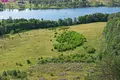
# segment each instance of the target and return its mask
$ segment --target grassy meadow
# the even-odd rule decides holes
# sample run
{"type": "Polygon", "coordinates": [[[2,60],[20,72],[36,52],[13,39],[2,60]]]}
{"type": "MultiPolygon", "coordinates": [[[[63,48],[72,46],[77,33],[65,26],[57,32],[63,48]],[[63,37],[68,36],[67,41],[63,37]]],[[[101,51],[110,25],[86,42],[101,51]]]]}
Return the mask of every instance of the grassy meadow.
{"type": "MultiPolygon", "coordinates": [[[[4,38],[0,38],[0,73],[4,72],[3,71],[16,69],[22,70],[26,70],[31,66],[37,63],[37,59],[41,57],[49,57],[56,56],[60,54],[65,54],[65,55],[69,54],[82,53],[87,53],[83,47],[83,46],[88,45],[89,45],[95,48],[96,50],[95,54],[97,54],[98,53],[100,49],[99,47],[101,43],[102,37],[102,33],[104,28],[106,24],[105,22],[98,22],[96,23],[84,24],[72,26],[70,26],[67,30],[71,31],[75,31],[80,33],[84,35],[86,37],[87,41],[85,44],[79,47],[74,50],[72,50],[64,52],[58,52],[55,50],[52,51],[54,42],[55,42],[55,32],[60,33],[63,31],[60,27],[55,29],[49,30],[51,29],[44,29],[32,30],[19,33],[15,34],[9,36],[9,39],[8,37],[4,38]],[[25,62],[29,59],[30,60],[32,64],[27,64],[27,62],[25,62]],[[16,63],[20,63],[23,65],[21,66],[16,66],[16,63]]],[[[52,64],[45,64],[47,65],[42,65],[42,67],[40,68],[50,65],[52,64]]],[[[83,69],[85,66],[86,68],[87,64],[82,64],[83,65],[83,69]]],[[[61,69],[61,67],[59,67],[55,66],[56,64],[53,66],[58,67],[56,68],[61,69]]],[[[34,74],[40,74],[36,72],[35,72],[34,74]]],[[[59,66],[61,64],[57,64],[59,66]]],[[[80,66],[79,64],[76,66],[80,66]]],[[[55,80],[57,79],[53,79],[51,80],[55,80]]],[[[55,70],[52,71],[55,72],[55,70]]],[[[78,72],[74,73],[77,74],[77,73],[78,72]]],[[[38,80],[37,77],[36,80],[38,80]]],[[[35,76],[38,77],[40,76],[35,76]]],[[[47,68],[49,67],[45,67],[47,68]]],[[[59,72],[61,72],[60,70],[59,72]]],[[[71,74],[73,74],[72,72],[71,74]]],[[[71,76],[70,74],[69,76],[71,76]]],[[[32,78],[30,79],[32,80],[32,78]]]]}

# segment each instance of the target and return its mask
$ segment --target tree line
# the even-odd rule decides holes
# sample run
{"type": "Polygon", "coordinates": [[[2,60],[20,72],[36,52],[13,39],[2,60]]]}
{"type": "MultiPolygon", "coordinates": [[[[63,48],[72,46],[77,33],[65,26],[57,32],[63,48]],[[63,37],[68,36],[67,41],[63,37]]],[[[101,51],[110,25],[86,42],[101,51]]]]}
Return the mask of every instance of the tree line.
{"type": "Polygon", "coordinates": [[[82,24],[94,22],[106,22],[108,17],[108,14],[96,13],[94,14],[93,14],[77,17],[79,18],[70,19],[72,18],[62,19],[57,20],[59,21],[46,20],[40,19],[42,20],[34,19],[27,19],[29,20],[25,19],[11,19],[13,18],[6,19],[2,19],[0,22],[0,35],[2,35],[12,33],[17,33],[21,31],[34,29],[43,28],[54,28],[60,26],[67,26],[79,24],[82,24]]]}

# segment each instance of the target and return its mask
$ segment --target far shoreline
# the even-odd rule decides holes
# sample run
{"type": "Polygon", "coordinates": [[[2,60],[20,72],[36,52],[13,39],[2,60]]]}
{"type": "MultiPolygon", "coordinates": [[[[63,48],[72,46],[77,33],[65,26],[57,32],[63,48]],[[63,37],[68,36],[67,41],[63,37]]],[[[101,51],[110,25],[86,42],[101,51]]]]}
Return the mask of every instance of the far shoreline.
{"type": "Polygon", "coordinates": [[[92,6],[88,7],[77,7],[65,8],[23,8],[25,9],[19,8],[10,8],[0,9],[0,12],[7,10],[9,11],[16,10],[20,11],[29,10],[56,10],[69,9],[75,9],[82,8],[80,9],[85,8],[120,8],[119,6],[113,7],[115,6],[92,6]]]}

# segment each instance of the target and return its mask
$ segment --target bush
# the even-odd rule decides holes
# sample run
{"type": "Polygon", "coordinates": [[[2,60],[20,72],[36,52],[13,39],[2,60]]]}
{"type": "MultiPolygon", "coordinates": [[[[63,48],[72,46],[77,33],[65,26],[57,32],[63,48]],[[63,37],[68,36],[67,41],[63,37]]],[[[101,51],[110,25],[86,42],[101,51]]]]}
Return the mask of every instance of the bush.
{"type": "Polygon", "coordinates": [[[23,79],[27,77],[27,73],[26,72],[22,72],[19,70],[9,70],[8,69],[7,74],[13,78],[17,78],[16,79],[18,78],[23,80],[23,79]]]}
{"type": "Polygon", "coordinates": [[[86,40],[86,39],[83,35],[78,33],[74,31],[66,31],[68,32],[63,32],[61,35],[57,36],[56,41],[59,43],[54,44],[54,49],[56,49],[60,52],[69,50],[73,50],[74,49],[78,46],[82,45],[86,40]]]}
{"type": "Polygon", "coordinates": [[[20,63],[17,65],[22,66],[24,65],[20,63]]]}
{"type": "Polygon", "coordinates": [[[50,76],[54,76],[53,73],[50,73],[50,76]]]}
{"type": "Polygon", "coordinates": [[[76,62],[80,62],[91,63],[96,61],[96,57],[93,57],[93,55],[87,54],[75,54],[67,55],[67,56],[62,54],[56,57],[48,58],[46,58],[38,60],[38,64],[42,64],[51,63],[60,63],[73,62],[71,63],[76,62]]]}
{"type": "Polygon", "coordinates": [[[7,74],[5,70],[2,74],[2,76],[7,76],[7,74]]]}
{"type": "Polygon", "coordinates": [[[96,49],[95,49],[90,46],[85,46],[84,49],[89,53],[95,53],[96,49]]]}
{"type": "Polygon", "coordinates": [[[27,64],[31,64],[31,61],[29,60],[27,60],[27,64]]]}
{"type": "Polygon", "coordinates": [[[1,80],[11,80],[6,77],[2,77],[1,80]]]}

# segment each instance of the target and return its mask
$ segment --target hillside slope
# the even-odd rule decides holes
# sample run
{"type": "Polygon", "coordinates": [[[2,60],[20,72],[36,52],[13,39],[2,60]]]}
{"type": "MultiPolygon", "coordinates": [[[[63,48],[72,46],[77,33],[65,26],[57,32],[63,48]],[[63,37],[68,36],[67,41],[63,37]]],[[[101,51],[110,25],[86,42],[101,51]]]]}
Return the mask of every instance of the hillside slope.
{"type": "MultiPolygon", "coordinates": [[[[1,38],[0,41],[0,72],[7,70],[15,69],[26,70],[30,65],[27,64],[26,61],[27,60],[29,59],[32,63],[33,64],[31,65],[36,64],[37,59],[41,57],[49,57],[56,56],[62,53],[68,55],[66,54],[81,53],[86,53],[86,51],[82,48],[84,47],[80,47],[72,51],[62,52],[61,53],[54,50],[52,52],[53,46],[53,44],[55,40],[54,35],[55,35],[55,31],[58,31],[59,33],[59,28],[51,30],[45,29],[33,30],[12,35],[8,38],[1,38]],[[16,63],[20,63],[24,66],[16,66],[16,63]]],[[[106,23],[102,22],[99,23],[83,24],[82,25],[70,26],[71,27],[67,30],[76,31],[83,34],[87,39],[89,41],[84,45],[90,45],[94,47],[97,51],[95,52],[98,53],[100,44],[101,43],[102,33],[103,30],[106,23]]]]}

